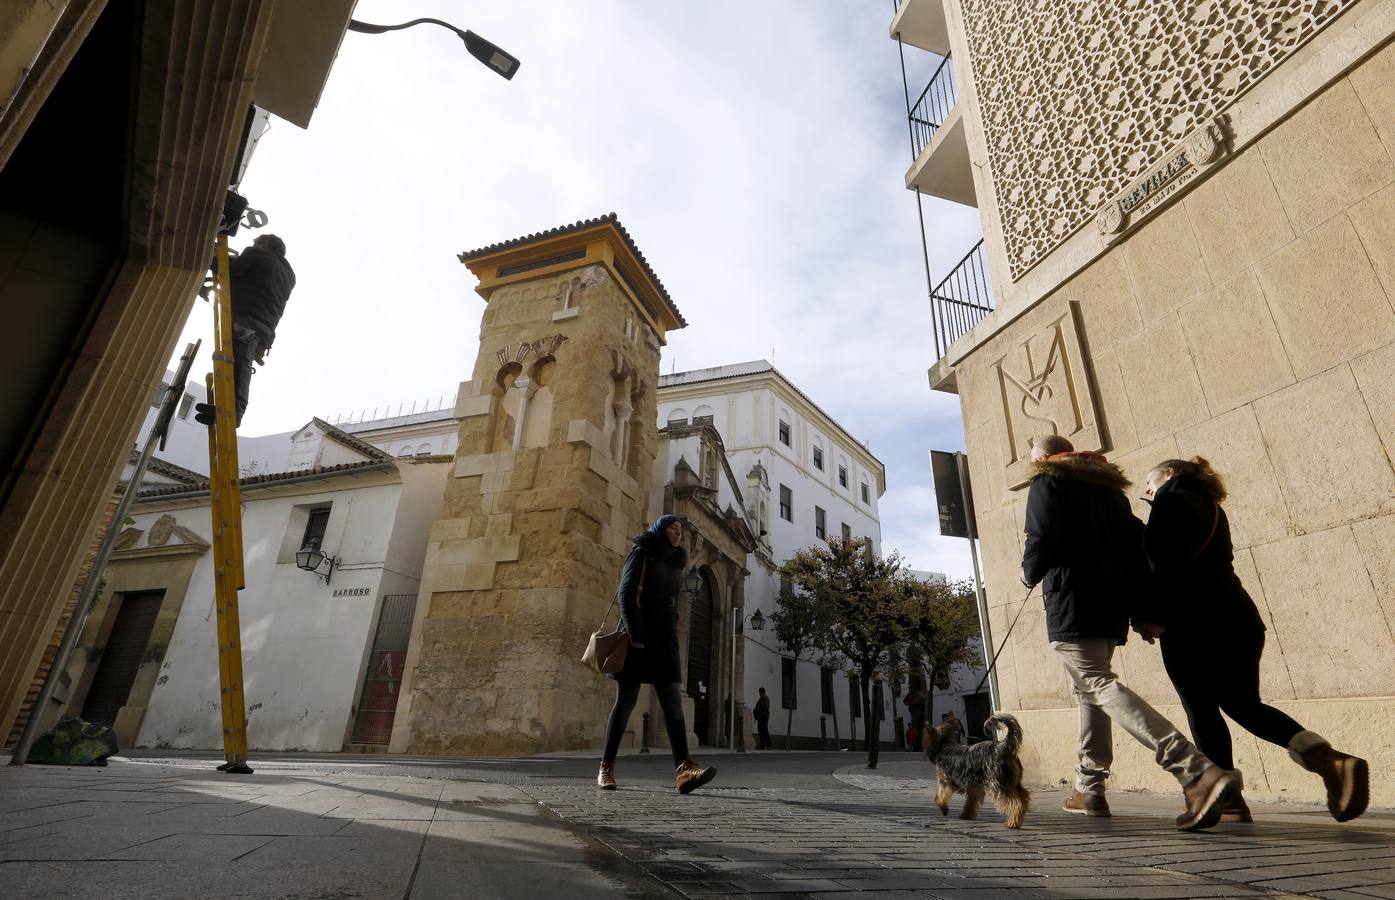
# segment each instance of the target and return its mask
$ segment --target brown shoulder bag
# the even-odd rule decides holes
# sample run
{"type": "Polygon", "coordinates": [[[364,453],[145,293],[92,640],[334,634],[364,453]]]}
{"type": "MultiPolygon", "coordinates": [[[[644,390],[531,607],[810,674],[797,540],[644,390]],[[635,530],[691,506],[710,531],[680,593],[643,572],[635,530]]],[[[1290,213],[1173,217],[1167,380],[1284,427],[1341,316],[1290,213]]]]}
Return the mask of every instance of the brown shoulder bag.
{"type": "MultiPolygon", "coordinates": [[[[616,628],[609,632],[605,632],[605,623],[616,603],[616,598],[613,598],[597,630],[591,635],[586,649],[581,659],[586,666],[601,674],[613,674],[623,669],[631,641],[628,633],[619,629],[618,614],[616,628]]],[[[648,555],[644,553],[636,598],[636,606],[640,605],[647,569],[648,555]]]]}

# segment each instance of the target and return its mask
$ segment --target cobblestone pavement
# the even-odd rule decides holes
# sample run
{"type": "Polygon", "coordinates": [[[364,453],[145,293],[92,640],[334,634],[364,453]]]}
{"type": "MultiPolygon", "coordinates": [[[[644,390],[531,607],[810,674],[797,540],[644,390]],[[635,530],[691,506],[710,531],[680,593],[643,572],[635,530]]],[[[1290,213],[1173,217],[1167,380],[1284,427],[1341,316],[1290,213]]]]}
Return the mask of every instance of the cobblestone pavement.
{"type": "Polygon", "coordinates": [[[859,890],[881,898],[934,897],[948,900],[1058,898],[1316,897],[1349,900],[1395,897],[1395,816],[1377,813],[1358,823],[1339,826],[1313,807],[1270,811],[1256,804],[1256,825],[1223,825],[1206,834],[1182,834],[1170,828],[1177,799],[1145,795],[1114,795],[1112,819],[1077,817],[1061,812],[1062,791],[1038,791],[1025,828],[1011,832],[991,806],[975,822],[957,819],[958,800],[947,819],[939,815],[927,790],[895,790],[896,779],[860,776],[864,790],[708,789],[680,799],[669,789],[640,785],[612,793],[563,784],[523,786],[526,793],[684,896],[846,897],[859,890]]]}

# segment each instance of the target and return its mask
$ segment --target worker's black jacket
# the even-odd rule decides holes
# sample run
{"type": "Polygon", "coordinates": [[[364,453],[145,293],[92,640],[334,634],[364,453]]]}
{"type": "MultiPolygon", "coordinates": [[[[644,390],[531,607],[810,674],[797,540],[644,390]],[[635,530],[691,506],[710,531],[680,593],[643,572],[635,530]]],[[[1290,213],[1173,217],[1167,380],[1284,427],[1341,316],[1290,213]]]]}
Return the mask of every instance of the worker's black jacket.
{"type": "Polygon", "coordinates": [[[245,249],[229,263],[231,280],[234,324],[252,328],[259,333],[262,348],[270,347],[274,340],[276,330],[296,281],[294,271],[284,257],[268,249],[253,246],[245,249]]]}

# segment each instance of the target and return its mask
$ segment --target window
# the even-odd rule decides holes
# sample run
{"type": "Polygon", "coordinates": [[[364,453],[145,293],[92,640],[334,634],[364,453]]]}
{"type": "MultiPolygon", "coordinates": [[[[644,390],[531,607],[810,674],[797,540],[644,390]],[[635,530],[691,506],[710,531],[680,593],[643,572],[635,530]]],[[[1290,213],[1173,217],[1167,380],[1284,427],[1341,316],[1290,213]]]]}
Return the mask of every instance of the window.
{"type": "Polygon", "coordinates": [[[778,437],[780,442],[787,446],[791,446],[791,435],[789,423],[782,419],[778,422],[778,437]]]}
{"type": "Polygon", "coordinates": [[[714,421],[714,414],[713,409],[709,406],[703,405],[696,408],[693,413],[692,424],[696,426],[705,425],[712,425],[714,421]]]}
{"type": "Polygon", "coordinates": [[[851,527],[846,523],[841,523],[841,536],[844,541],[850,541],[852,537],[851,527]]]}
{"type": "Polygon", "coordinates": [[[704,415],[702,416],[695,416],[693,420],[693,425],[697,426],[704,425],[712,425],[714,421],[714,415],[704,415]]]}
{"type": "Polygon", "coordinates": [[[860,491],[861,499],[864,504],[870,504],[869,493],[869,488],[866,482],[862,482],[860,485],[860,491]]]}
{"type": "Polygon", "coordinates": [[[851,676],[849,682],[851,718],[856,719],[862,717],[862,709],[860,693],[860,676],[851,676]]]}
{"type": "Polygon", "coordinates": [[[187,420],[190,411],[195,401],[194,395],[186,392],[181,399],[178,411],[178,417],[182,420],[187,420]]]}
{"type": "Polygon", "coordinates": [[[782,672],[781,685],[781,700],[783,709],[797,709],[796,682],[796,660],[782,656],[781,663],[782,672]]]}
{"type": "Polygon", "coordinates": [[[832,669],[825,667],[820,667],[821,713],[825,715],[834,715],[833,673],[832,669]]]}
{"type": "Polygon", "coordinates": [[[163,399],[170,386],[169,384],[162,382],[158,388],[154,391],[151,402],[151,406],[157,408],[160,406],[163,399]]]}
{"type": "Polygon", "coordinates": [[[826,511],[816,505],[815,510],[815,528],[816,536],[820,539],[826,539],[826,511]]]}
{"type": "Polygon", "coordinates": [[[322,548],[323,541],[330,514],[330,507],[315,508],[309,512],[306,526],[300,546],[302,549],[307,547],[322,548]]]}
{"type": "Polygon", "coordinates": [[[838,477],[839,485],[844,488],[848,488],[848,472],[846,467],[842,465],[839,465],[838,470],[838,477]]]}
{"type": "Polygon", "coordinates": [[[666,427],[672,428],[685,426],[689,423],[686,418],[679,419],[671,418],[666,421],[666,427]]]}
{"type": "Polygon", "coordinates": [[[784,485],[780,485],[780,516],[787,521],[793,522],[792,505],[792,490],[784,485]]]}
{"type": "Polygon", "coordinates": [[[824,459],[822,447],[816,446],[813,449],[813,463],[816,469],[823,471],[824,469],[824,459]]]}

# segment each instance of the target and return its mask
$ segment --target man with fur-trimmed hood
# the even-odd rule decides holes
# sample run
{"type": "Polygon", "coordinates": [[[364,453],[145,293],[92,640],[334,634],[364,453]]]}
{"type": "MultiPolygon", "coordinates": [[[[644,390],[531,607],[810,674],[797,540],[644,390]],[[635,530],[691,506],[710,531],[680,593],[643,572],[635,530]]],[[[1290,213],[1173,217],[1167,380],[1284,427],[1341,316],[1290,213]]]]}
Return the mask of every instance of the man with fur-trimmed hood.
{"type": "Polygon", "coordinates": [[[1226,802],[1237,787],[1234,779],[1204,756],[1179,730],[1130,689],[1120,684],[1111,664],[1114,649],[1125,642],[1132,611],[1147,595],[1150,574],[1142,546],[1143,525],[1133,514],[1124,491],[1130,484],[1122,471],[1099,453],[1077,452],[1066,438],[1052,434],[1033,441],[1031,479],[1026,511],[1022,581],[1030,587],[1042,584],[1048,640],[1069,673],[1080,712],[1076,787],[1062,808],[1067,812],[1090,816],[1109,816],[1104,790],[1112,759],[1112,721],[1154,752],[1157,763],[1175,776],[1183,787],[1187,811],[1177,818],[1177,828],[1188,831],[1211,827],[1219,820],[1226,802]]]}

